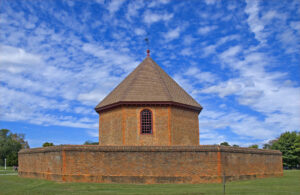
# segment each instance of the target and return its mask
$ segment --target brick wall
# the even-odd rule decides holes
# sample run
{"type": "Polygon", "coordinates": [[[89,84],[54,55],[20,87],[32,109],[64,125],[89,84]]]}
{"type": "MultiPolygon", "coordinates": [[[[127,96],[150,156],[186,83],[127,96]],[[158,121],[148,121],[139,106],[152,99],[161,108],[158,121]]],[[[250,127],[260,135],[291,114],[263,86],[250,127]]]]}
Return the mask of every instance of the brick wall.
{"type": "Polygon", "coordinates": [[[261,177],[282,176],[282,160],[281,153],[277,151],[253,149],[213,146],[111,146],[76,146],[66,145],[64,146],[59,146],[21,150],[19,153],[19,176],[26,177],[39,178],[59,181],[82,182],[119,183],[202,183],[221,182],[224,171],[228,179],[235,180],[261,177]]]}
{"type": "Polygon", "coordinates": [[[122,145],[123,141],[122,130],[122,109],[123,108],[119,107],[112,110],[105,112],[99,116],[99,144],[102,145],[122,145]]]}
{"type": "Polygon", "coordinates": [[[198,112],[190,110],[177,108],[172,106],[171,111],[171,121],[172,141],[172,145],[199,145],[199,127],[198,116],[198,112]]]}
{"type": "Polygon", "coordinates": [[[223,147],[221,154],[222,170],[222,174],[225,173],[229,180],[249,179],[252,178],[261,178],[271,176],[275,176],[282,172],[282,155],[260,155],[259,151],[263,154],[264,150],[254,150],[245,148],[241,148],[223,147]]]}
{"type": "Polygon", "coordinates": [[[190,110],[167,106],[137,107],[132,106],[125,107],[119,107],[99,114],[99,141],[100,145],[113,145],[117,146],[124,145],[136,145],[144,146],[142,145],[155,146],[182,145],[199,145],[198,112],[190,110]],[[153,134],[140,134],[140,112],[144,109],[148,109],[152,111],[153,117],[153,134]]]}
{"type": "Polygon", "coordinates": [[[52,180],[60,181],[62,177],[62,158],[61,149],[59,148],[51,148],[49,151],[49,148],[45,148],[42,152],[35,152],[37,151],[33,149],[29,151],[36,151],[27,153],[24,155],[22,154],[18,156],[18,161],[22,164],[19,164],[18,172],[23,174],[21,175],[25,177],[42,178],[52,180]]]}

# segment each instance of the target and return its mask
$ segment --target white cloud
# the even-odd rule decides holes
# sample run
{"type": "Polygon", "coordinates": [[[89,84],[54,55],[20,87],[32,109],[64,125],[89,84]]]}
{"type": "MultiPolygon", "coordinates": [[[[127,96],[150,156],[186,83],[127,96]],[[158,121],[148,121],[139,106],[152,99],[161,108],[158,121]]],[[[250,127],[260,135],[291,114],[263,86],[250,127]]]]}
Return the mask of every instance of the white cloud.
{"type": "MultiPolygon", "coordinates": [[[[0,59],[0,79],[8,88],[1,88],[0,105],[2,110],[1,119],[9,121],[26,121],[30,123],[42,125],[56,125],[92,129],[96,127],[95,119],[76,117],[67,117],[63,118],[57,116],[61,113],[64,116],[68,116],[72,110],[72,103],[77,100],[82,104],[88,105],[92,107],[89,111],[91,118],[95,115],[93,108],[105,95],[110,90],[121,80],[120,76],[114,76],[118,69],[123,71],[119,72],[124,76],[137,65],[136,61],[127,55],[118,53],[113,50],[86,44],[83,47],[85,51],[100,59],[106,66],[99,66],[99,63],[91,63],[91,59],[85,61],[86,64],[84,68],[78,71],[73,71],[67,68],[59,68],[48,62],[46,64],[47,55],[33,54],[21,48],[13,47],[5,45],[1,45],[0,59]],[[110,66],[108,62],[113,63],[115,66],[110,66]],[[56,114],[50,113],[52,109],[56,114]]],[[[56,49],[56,60],[61,60],[58,65],[71,62],[56,49]]],[[[75,113],[81,112],[82,115],[86,115],[87,111],[76,109],[75,113]]],[[[70,53],[75,52],[74,48],[70,53]]]]}
{"type": "Polygon", "coordinates": [[[222,83],[219,85],[213,86],[206,88],[200,91],[203,93],[218,93],[220,97],[224,97],[228,95],[234,94],[240,91],[242,87],[240,84],[234,81],[230,81],[222,83]]]}
{"type": "Polygon", "coordinates": [[[180,53],[181,55],[186,56],[191,56],[193,53],[191,49],[192,48],[185,48],[181,50],[180,53]]]}
{"type": "Polygon", "coordinates": [[[94,1],[100,4],[103,4],[104,2],[104,0],[96,0],[94,1]]]}
{"type": "Polygon", "coordinates": [[[223,142],[226,141],[226,137],[225,136],[220,134],[220,133],[215,132],[211,132],[207,133],[208,132],[202,132],[200,131],[201,135],[200,133],[200,143],[201,145],[205,145],[218,144],[223,142]]]}
{"type": "Polygon", "coordinates": [[[218,1],[216,0],[205,0],[205,3],[209,5],[212,5],[216,3],[218,1]]]}
{"type": "Polygon", "coordinates": [[[210,46],[206,46],[201,49],[203,50],[202,57],[206,57],[210,55],[215,53],[216,51],[217,45],[208,45],[210,46]]]}
{"type": "Polygon", "coordinates": [[[279,12],[275,10],[264,11],[261,11],[260,2],[262,1],[252,0],[248,0],[246,1],[247,5],[245,11],[248,15],[248,17],[247,21],[251,31],[254,33],[256,39],[260,42],[262,46],[266,46],[265,45],[269,37],[274,33],[279,33],[280,34],[285,30],[286,26],[285,24],[286,16],[280,9],[279,12]],[[276,27],[273,25],[276,24],[276,27]],[[278,26],[279,23],[279,28],[278,26]]]}
{"type": "Polygon", "coordinates": [[[163,4],[167,4],[171,1],[169,0],[153,0],[149,3],[148,7],[151,8],[160,6],[161,4],[165,5],[163,4]]]}
{"type": "Polygon", "coordinates": [[[225,60],[229,60],[228,58],[234,57],[236,55],[241,51],[241,46],[237,45],[237,46],[230,47],[230,48],[220,54],[220,56],[223,60],[227,61],[225,60]]]}
{"type": "Polygon", "coordinates": [[[127,19],[131,21],[132,16],[133,17],[136,17],[138,14],[140,9],[144,6],[144,2],[142,1],[131,1],[128,5],[126,16],[127,19]]]}
{"type": "Polygon", "coordinates": [[[95,111],[91,108],[89,107],[85,107],[79,106],[81,107],[76,107],[73,109],[75,113],[85,115],[92,113],[92,111],[95,111]]]}
{"type": "Polygon", "coordinates": [[[13,64],[34,64],[41,63],[41,59],[40,56],[28,53],[23,50],[24,49],[9,46],[5,45],[0,45],[0,63],[2,64],[6,63],[13,64]]]}
{"type": "Polygon", "coordinates": [[[1,112],[0,116],[1,120],[10,121],[25,121],[33,124],[44,125],[56,125],[63,126],[84,128],[91,129],[95,128],[95,121],[90,119],[85,121],[80,118],[70,116],[70,106],[68,102],[64,101],[58,101],[54,98],[45,97],[26,92],[18,91],[20,90],[9,89],[5,87],[0,87],[0,102],[1,112]],[[57,114],[49,114],[49,111],[55,111],[57,114]],[[63,115],[59,115],[59,113],[64,113],[63,115]]]}
{"type": "Polygon", "coordinates": [[[279,14],[274,10],[271,10],[269,11],[263,15],[261,19],[264,21],[266,21],[270,22],[272,19],[277,18],[279,14]]]}
{"type": "Polygon", "coordinates": [[[186,91],[190,94],[193,95],[193,92],[195,89],[192,82],[189,79],[185,78],[184,77],[182,74],[176,74],[171,77],[186,91]]]}
{"type": "Polygon", "coordinates": [[[290,26],[299,33],[297,34],[300,34],[300,22],[296,22],[294,21],[290,23],[290,26]]]}
{"type": "Polygon", "coordinates": [[[206,72],[202,71],[198,68],[194,66],[195,67],[191,67],[186,70],[186,72],[184,72],[184,75],[188,76],[193,77],[198,81],[196,82],[205,83],[214,83],[218,78],[218,76],[210,72],[206,72]]]}
{"type": "Polygon", "coordinates": [[[78,95],[78,100],[87,105],[96,106],[95,102],[99,102],[104,98],[106,94],[101,93],[101,91],[95,90],[97,91],[93,90],[95,91],[91,91],[87,93],[82,93],[78,95]]]}
{"type": "Polygon", "coordinates": [[[143,18],[143,22],[149,25],[150,25],[157,22],[162,21],[166,22],[167,21],[168,21],[173,18],[173,14],[165,13],[154,13],[148,10],[144,13],[143,18]]]}
{"type": "Polygon", "coordinates": [[[205,35],[211,32],[211,31],[215,31],[213,30],[217,29],[217,26],[213,25],[211,26],[207,26],[201,27],[198,29],[198,33],[201,35],[205,35]]]}
{"type": "Polygon", "coordinates": [[[245,11],[249,16],[247,20],[250,28],[253,33],[255,34],[255,38],[262,43],[266,42],[265,41],[266,34],[263,32],[264,28],[264,24],[262,22],[259,17],[259,1],[253,0],[247,0],[247,5],[245,11]]]}
{"type": "Polygon", "coordinates": [[[169,30],[168,32],[164,33],[164,35],[163,35],[166,41],[171,41],[178,38],[180,36],[180,32],[183,30],[179,27],[177,27],[177,28],[169,30]]]}
{"type": "MultiPolygon", "coordinates": [[[[229,95],[235,95],[239,104],[247,106],[253,110],[260,113],[265,116],[265,120],[259,120],[253,116],[243,114],[241,120],[233,121],[237,117],[225,119],[231,122],[226,123],[231,130],[240,135],[242,134],[257,139],[261,138],[266,139],[286,130],[294,130],[300,128],[300,123],[298,119],[300,118],[300,102],[297,100],[300,99],[300,88],[289,85],[285,85],[282,81],[286,80],[287,74],[273,71],[274,72],[266,72],[265,67],[269,65],[271,60],[266,55],[266,54],[255,51],[246,51],[242,52],[240,46],[234,46],[219,55],[220,58],[226,66],[239,72],[236,78],[230,78],[229,80],[220,82],[217,84],[204,88],[199,92],[210,94],[216,93],[222,98],[229,95]],[[239,52],[242,57],[241,59],[236,56],[239,52]],[[282,97],[285,97],[283,101],[282,97]]],[[[223,119],[218,118],[218,122],[223,119]]],[[[207,127],[213,129],[217,127],[207,127]]]]}
{"type": "Polygon", "coordinates": [[[58,114],[57,115],[53,115],[46,113],[50,110],[56,110],[57,113],[66,111],[69,109],[69,105],[63,102],[59,102],[53,98],[52,99],[10,89],[3,87],[0,90],[0,105],[2,111],[0,115],[2,120],[11,121],[25,121],[33,124],[44,125],[54,125],[83,128],[94,129],[96,125],[93,120],[79,121],[82,120],[65,114],[63,116],[58,114]]]}
{"type": "MultiPolygon", "coordinates": [[[[203,57],[207,57],[211,55],[212,54],[216,53],[216,49],[226,43],[230,41],[236,40],[240,40],[240,36],[238,35],[232,34],[234,35],[230,35],[222,37],[218,40],[217,40],[215,44],[207,45],[208,46],[203,46],[202,49],[203,53],[200,55],[203,57]]],[[[238,48],[231,48],[232,51],[231,52],[235,51],[233,50],[238,50],[238,48]]]]}
{"type": "Polygon", "coordinates": [[[123,69],[127,72],[131,70],[135,67],[136,67],[139,62],[134,60],[135,59],[127,54],[122,53],[124,52],[119,52],[115,50],[109,49],[107,49],[101,46],[96,46],[92,44],[84,44],[82,48],[83,50],[84,51],[97,57],[102,61],[108,65],[112,65],[121,67],[123,69]]]}
{"type": "Polygon", "coordinates": [[[120,9],[122,5],[125,1],[123,0],[111,0],[107,7],[107,8],[111,15],[112,15],[120,9]]]}
{"type": "Polygon", "coordinates": [[[45,95],[50,93],[57,94],[58,91],[53,85],[55,82],[63,79],[63,76],[70,76],[69,72],[62,70],[52,66],[45,66],[44,62],[40,56],[29,53],[20,48],[18,48],[7,46],[2,46],[1,48],[5,49],[5,52],[1,53],[0,68],[2,70],[0,74],[1,76],[0,80],[6,83],[10,87],[18,89],[24,89],[33,92],[40,92],[45,95]],[[52,85],[45,87],[46,82],[52,83],[52,85]]]}
{"type": "Polygon", "coordinates": [[[300,51],[300,47],[299,40],[300,42],[299,34],[297,35],[294,33],[292,29],[287,29],[282,32],[283,33],[278,34],[278,36],[277,37],[282,44],[285,49],[286,52],[289,53],[299,53],[300,51]]]}
{"type": "MultiPolygon", "coordinates": [[[[237,144],[241,146],[248,146],[254,143],[258,143],[255,141],[251,142],[251,140],[263,140],[267,139],[271,137],[275,137],[278,133],[278,128],[273,129],[278,123],[270,123],[265,121],[259,120],[256,117],[236,111],[227,112],[214,109],[203,109],[199,117],[200,139],[200,144],[219,144],[220,142],[227,141],[231,144],[237,144]],[[231,137],[223,136],[229,131],[225,129],[229,129],[239,137],[238,141],[231,137]],[[241,141],[246,140],[248,141],[241,141]]],[[[279,131],[283,132],[284,130],[279,131]]]]}
{"type": "Polygon", "coordinates": [[[140,28],[136,28],[134,31],[136,35],[140,36],[144,36],[146,33],[146,31],[144,29],[140,28]]]}
{"type": "Polygon", "coordinates": [[[90,130],[86,132],[92,137],[96,137],[95,138],[99,136],[99,130],[97,129],[93,130],[90,130]]]}
{"type": "Polygon", "coordinates": [[[231,34],[233,35],[228,35],[221,38],[217,41],[217,46],[219,46],[228,42],[228,41],[239,40],[242,38],[240,36],[236,34],[231,34]]]}
{"type": "Polygon", "coordinates": [[[189,45],[193,44],[193,43],[196,39],[191,35],[187,35],[183,37],[183,42],[185,45],[189,45]]]}

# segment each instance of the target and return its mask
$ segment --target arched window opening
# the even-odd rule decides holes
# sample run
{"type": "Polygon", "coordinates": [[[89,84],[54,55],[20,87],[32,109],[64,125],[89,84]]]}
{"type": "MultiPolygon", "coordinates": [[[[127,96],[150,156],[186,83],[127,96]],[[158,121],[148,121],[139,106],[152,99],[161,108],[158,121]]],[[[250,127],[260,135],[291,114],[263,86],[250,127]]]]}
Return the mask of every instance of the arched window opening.
{"type": "Polygon", "coordinates": [[[146,109],[142,110],[141,113],[140,117],[141,123],[141,134],[152,134],[152,112],[150,110],[146,109]]]}

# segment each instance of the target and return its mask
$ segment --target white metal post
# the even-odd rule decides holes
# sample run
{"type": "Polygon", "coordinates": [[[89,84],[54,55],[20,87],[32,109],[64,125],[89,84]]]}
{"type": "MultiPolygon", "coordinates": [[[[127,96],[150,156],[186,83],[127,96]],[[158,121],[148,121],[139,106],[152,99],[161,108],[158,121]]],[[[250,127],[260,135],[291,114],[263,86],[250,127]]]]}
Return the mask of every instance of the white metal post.
{"type": "Polygon", "coordinates": [[[6,171],[6,157],[4,160],[5,168],[6,171]]]}

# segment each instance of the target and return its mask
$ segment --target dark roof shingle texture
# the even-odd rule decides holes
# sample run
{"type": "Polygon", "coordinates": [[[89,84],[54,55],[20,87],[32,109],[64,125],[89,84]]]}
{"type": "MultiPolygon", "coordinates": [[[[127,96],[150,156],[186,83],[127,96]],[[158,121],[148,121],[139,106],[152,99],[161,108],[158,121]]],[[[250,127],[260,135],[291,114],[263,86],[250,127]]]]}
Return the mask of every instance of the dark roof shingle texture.
{"type": "Polygon", "coordinates": [[[157,65],[151,57],[146,57],[141,64],[137,66],[135,70],[128,75],[118,86],[97,105],[96,108],[97,109],[111,105],[120,102],[173,102],[186,105],[195,107],[201,109],[202,107],[169,76],[166,72],[157,65]]]}

